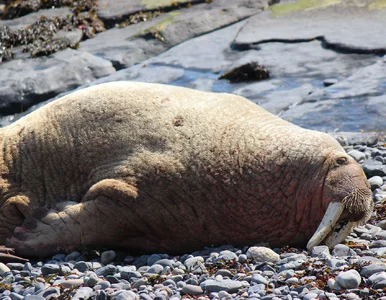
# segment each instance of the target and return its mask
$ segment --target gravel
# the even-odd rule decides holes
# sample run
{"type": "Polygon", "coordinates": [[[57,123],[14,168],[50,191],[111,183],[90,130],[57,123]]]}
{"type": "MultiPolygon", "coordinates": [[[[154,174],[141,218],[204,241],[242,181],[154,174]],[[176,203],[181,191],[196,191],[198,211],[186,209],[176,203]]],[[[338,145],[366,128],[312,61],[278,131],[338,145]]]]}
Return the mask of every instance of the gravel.
{"type": "Polygon", "coordinates": [[[379,171],[385,167],[378,158],[386,157],[386,148],[382,144],[369,147],[364,142],[357,145],[345,145],[346,150],[356,157],[364,169],[373,189],[375,208],[372,218],[368,223],[355,229],[344,243],[337,245],[331,249],[322,245],[315,247],[311,253],[301,249],[286,247],[280,249],[257,246],[238,248],[227,246],[206,249],[181,256],[172,256],[156,253],[137,257],[110,249],[103,251],[73,252],[69,254],[58,254],[44,261],[33,261],[25,263],[0,263],[0,300],[19,299],[33,300],[38,299],[137,299],[143,300],[184,299],[359,299],[386,299],[386,205],[384,200],[386,189],[385,181],[386,175],[379,172],[375,175],[371,166],[377,166],[379,171]]]}

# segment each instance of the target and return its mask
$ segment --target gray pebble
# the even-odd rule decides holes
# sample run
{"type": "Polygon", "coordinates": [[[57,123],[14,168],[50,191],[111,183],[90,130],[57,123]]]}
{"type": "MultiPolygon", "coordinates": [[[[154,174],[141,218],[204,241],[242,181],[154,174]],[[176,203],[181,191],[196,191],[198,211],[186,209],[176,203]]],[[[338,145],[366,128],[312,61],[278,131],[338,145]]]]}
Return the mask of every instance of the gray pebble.
{"type": "Polygon", "coordinates": [[[238,261],[243,264],[247,262],[248,258],[247,255],[243,254],[240,254],[238,258],[238,261]]]}
{"type": "Polygon", "coordinates": [[[92,269],[92,265],[90,262],[80,261],[79,261],[74,264],[74,268],[75,268],[81,272],[85,272],[92,269]]]}
{"type": "Polygon", "coordinates": [[[62,275],[66,275],[71,273],[72,272],[72,268],[71,268],[68,266],[66,266],[62,265],[61,267],[60,265],[60,270],[59,274],[62,275]]]}
{"type": "Polygon", "coordinates": [[[376,273],[370,276],[368,279],[371,284],[374,284],[378,282],[386,280],[386,272],[378,272],[380,273],[376,273]]]}
{"type": "Polygon", "coordinates": [[[353,159],[359,163],[363,162],[366,158],[366,156],[363,152],[356,150],[352,150],[346,153],[351,156],[353,159]]]}
{"type": "Polygon", "coordinates": [[[60,282],[60,285],[64,288],[66,289],[67,288],[71,289],[84,283],[84,280],[82,279],[67,279],[69,280],[64,280],[60,282]]]}
{"type": "Polygon", "coordinates": [[[90,274],[84,278],[84,283],[89,287],[93,287],[101,280],[94,272],[90,272],[90,274]]]}
{"type": "Polygon", "coordinates": [[[332,255],[336,257],[340,257],[355,256],[356,254],[356,252],[351,249],[347,246],[342,244],[338,244],[333,248],[332,255]]]}
{"type": "Polygon", "coordinates": [[[375,283],[372,287],[372,288],[377,289],[382,289],[386,288],[386,280],[381,280],[383,281],[379,281],[375,283]]]}
{"type": "Polygon", "coordinates": [[[80,287],[76,292],[74,296],[71,298],[74,300],[81,300],[90,298],[94,293],[93,289],[92,289],[89,287],[80,287]]]}
{"type": "Polygon", "coordinates": [[[361,282],[361,277],[357,270],[350,270],[340,273],[336,278],[336,280],[340,286],[341,286],[345,289],[353,289],[359,287],[359,286],[361,282]]]}
{"type": "Polygon", "coordinates": [[[220,269],[216,272],[215,276],[220,275],[224,277],[227,277],[232,278],[233,276],[232,272],[226,269],[220,269]]]}
{"type": "Polygon", "coordinates": [[[186,294],[190,295],[195,296],[202,294],[203,294],[204,291],[203,290],[200,286],[188,284],[186,284],[181,290],[181,294],[186,294]]]}
{"type": "Polygon", "coordinates": [[[378,176],[374,176],[370,178],[369,177],[368,181],[371,186],[371,188],[373,191],[378,188],[379,188],[383,185],[383,181],[382,177],[378,176]]]}
{"type": "Polygon", "coordinates": [[[12,300],[23,300],[25,297],[21,295],[14,292],[11,292],[9,296],[12,300]]]}
{"type": "Polygon", "coordinates": [[[216,260],[217,261],[223,260],[224,261],[236,261],[238,257],[234,252],[228,250],[224,250],[219,253],[219,255],[216,260]]]}
{"type": "Polygon", "coordinates": [[[110,264],[105,266],[101,268],[100,268],[94,272],[99,276],[104,276],[104,277],[108,275],[114,275],[116,273],[117,269],[117,267],[113,265],[110,264]]]}
{"type": "Polygon", "coordinates": [[[311,257],[318,257],[322,259],[327,259],[331,258],[330,252],[328,247],[323,245],[321,246],[317,246],[313,247],[311,255],[313,256],[311,257]]]}
{"type": "Polygon", "coordinates": [[[369,247],[370,249],[373,248],[377,248],[386,247],[386,240],[374,240],[376,241],[371,241],[373,242],[369,243],[369,247]]]}
{"type": "Polygon", "coordinates": [[[71,253],[66,256],[65,259],[66,262],[70,261],[74,261],[81,256],[81,253],[77,251],[75,251],[71,253]]]}
{"type": "Polygon", "coordinates": [[[19,271],[24,269],[24,264],[20,263],[8,263],[6,264],[9,269],[12,270],[19,270],[19,271]]]}
{"type": "Polygon", "coordinates": [[[206,268],[204,264],[204,259],[200,256],[196,256],[198,257],[194,257],[186,259],[184,263],[189,273],[194,273],[201,274],[206,271],[206,268]]]}
{"type": "Polygon", "coordinates": [[[52,259],[52,260],[61,261],[65,261],[66,255],[67,254],[57,254],[53,256],[52,259]]]}
{"type": "Polygon", "coordinates": [[[386,271],[386,264],[382,263],[374,263],[363,267],[360,274],[365,277],[368,277],[376,273],[377,273],[381,272],[386,271]]]}
{"type": "Polygon", "coordinates": [[[255,282],[254,283],[267,285],[268,284],[268,280],[266,278],[259,274],[253,274],[252,277],[251,282],[255,282]]]}
{"type": "Polygon", "coordinates": [[[384,177],[386,174],[386,166],[381,163],[377,164],[373,163],[375,164],[365,164],[363,165],[363,169],[365,173],[368,177],[379,176],[384,177]]]}
{"type": "Polygon", "coordinates": [[[148,266],[151,266],[159,260],[163,259],[168,257],[168,255],[164,254],[153,254],[148,257],[146,262],[148,266]]]}
{"type": "Polygon", "coordinates": [[[110,251],[104,251],[101,255],[100,259],[102,264],[106,265],[114,261],[116,257],[116,252],[112,250],[108,250],[110,251]]]}
{"type": "Polygon", "coordinates": [[[3,276],[4,276],[4,274],[11,271],[10,268],[3,263],[0,262],[0,275],[3,276]]]}
{"type": "Polygon", "coordinates": [[[291,277],[290,279],[289,277],[286,281],[287,284],[297,284],[299,283],[299,279],[296,277],[291,277]]]}
{"type": "Polygon", "coordinates": [[[56,298],[60,295],[60,289],[57,287],[49,287],[49,288],[45,290],[42,294],[43,297],[46,298],[46,299],[51,297],[56,298]]]}
{"type": "Polygon", "coordinates": [[[229,279],[223,280],[215,280],[209,279],[200,284],[204,291],[211,292],[215,292],[226,291],[230,293],[235,292],[240,289],[244,287],[245,287],[245,282],[234,281],[229,279]]]}
{"type": "Polygon", "coordinates": [[[153,264],[145,273],[145,277],[146,276],[157,274],[161,274],[162,270],[163,272],[164,267],[161,265],[157,264],[153,264]]]}
{"type": "Polygon", "coordinates": [[[345,260],[343,259],[339,259],[333,258],[329,260],[328,260],[327,264],[330,268],[334,270],[339,268],[347,266],[347,264],[345,260]]]}
{"type": "Polygon", "coordinates": [[[112,284],[117,283],[121,282],[120,281],[117,277],[112,275],[109,275],[105,277],[107,281],[108,281],[112,284]]]}
{"type": "Polygon", "coordinates": [[[250,247],[247,251],[246,256],[247,254],[247,257],[252,259],[258,262],[272,262],[274,263],[279,261],[280,260],[280,256],[275,252],[271,249],[266,247],[250,247]]]}
{"type": "Polygon", "coordinates": [[[164,267],[169,266],[167,267],[173,268],[174,262],[174,261],[170,259],[164,258],[165,259],[161,259],[155,262],[155,264],[156,264],[160,265],[164,267]]]}
{"type": "Polygon", "coordinates": [[[383,190],[379,188],[378,188],[376,189],[375,189],[373,198],[375,203],[380,202],[378,201],[383,201],[386,197],[386,191],[383,190]]]}
{"type": "Polygon", "coordinates": [[[309,300],[316,299],[318,298],[318,294],[313,292],[311,292],[307,293],[305,296],[304,294],[303,300],[309,300]]]}
{"type": "Polygon", "coordinates": [[[56,264],[44,264],[41,269],[42,275],[47,276],[45,275],[54,274],[58,274],[60,271],[60,266],[56,264]]]}
{"type": "Polygon", "coordinates": [[[153,300],[153,298],[149,295],[145,293],[141,293],[140,296],[140,298],[138,299],[143,300],[153,300]]]}
{"type": "Polygon", "coordinates": [[[147,278],[139,278],[139,279],[134,281],[132,284],[132,288],[138,288],[142,285],[144,285],[148,284],[148,282],[147,278]]]}

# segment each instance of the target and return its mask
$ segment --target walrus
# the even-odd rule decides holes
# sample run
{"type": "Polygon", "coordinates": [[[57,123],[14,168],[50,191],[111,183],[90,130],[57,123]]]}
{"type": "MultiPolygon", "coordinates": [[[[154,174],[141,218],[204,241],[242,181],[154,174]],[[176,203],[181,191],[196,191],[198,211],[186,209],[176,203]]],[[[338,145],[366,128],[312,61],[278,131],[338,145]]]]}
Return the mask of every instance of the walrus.
{"type": "Polygon", "coordinates": [[[237,246],[266,242],[273,247],[286,245],[311,248],[323,242],[338,243],[346,236],[352,227],[369,219],[373,205],[370,188],[362,169],[344,150],[335,139],[324,133],[303,129],[273,115],[245,98],[236,95],[212,93],[165,85],[133,82],[114,82],[82,89],[52,102],[0,130],[1,149],[0,154],[1,187],[0,242],[15,249],[17,255],[41,257],[88,247],[120,248],[138,252],[181,253],[214,245],[230,244],[237,246]]]}

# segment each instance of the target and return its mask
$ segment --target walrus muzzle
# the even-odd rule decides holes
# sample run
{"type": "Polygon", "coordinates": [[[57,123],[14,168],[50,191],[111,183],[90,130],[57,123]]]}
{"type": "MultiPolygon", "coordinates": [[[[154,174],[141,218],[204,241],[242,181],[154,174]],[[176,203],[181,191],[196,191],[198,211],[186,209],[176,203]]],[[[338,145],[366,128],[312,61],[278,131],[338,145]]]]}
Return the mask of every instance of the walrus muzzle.
{"type": "Polygon", "coordinates": [[[320,224],[308,243],[306,248],[309,250],[323,242],[329,247],[333,247],[343,241],[350,233],[353,228],[363,224],[370,219],[373,208],[373,204],[371,191],[368,189],[355,189],[351,194],[347,196],[340,202],[331,202],[328,207],[320,224]],[[344,214],[346,210],[349,214],[351,219],[345,219],[344,214]],[[367,205],[362,205],[364,201],[367,205]]]}

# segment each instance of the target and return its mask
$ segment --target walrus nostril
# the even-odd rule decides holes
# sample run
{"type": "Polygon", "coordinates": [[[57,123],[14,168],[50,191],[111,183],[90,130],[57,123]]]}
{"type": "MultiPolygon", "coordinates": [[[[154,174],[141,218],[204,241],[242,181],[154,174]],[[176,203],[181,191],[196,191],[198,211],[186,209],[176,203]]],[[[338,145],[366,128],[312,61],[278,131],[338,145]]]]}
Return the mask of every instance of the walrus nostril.
{"type": "Polygon", "coordinates": [[[338,159],[337,157],[336,163],[339,165],[346,165],[348,161],[346,157],[339,157],[338,159]]]}

